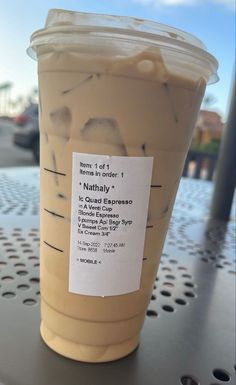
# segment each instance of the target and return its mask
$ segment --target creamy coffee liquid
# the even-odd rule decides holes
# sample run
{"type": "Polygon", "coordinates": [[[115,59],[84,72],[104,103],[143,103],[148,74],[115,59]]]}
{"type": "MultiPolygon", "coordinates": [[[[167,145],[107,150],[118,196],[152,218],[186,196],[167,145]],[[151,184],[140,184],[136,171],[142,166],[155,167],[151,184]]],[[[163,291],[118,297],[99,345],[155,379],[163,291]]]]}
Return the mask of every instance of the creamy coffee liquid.
{"type": "MultiPolygon", "coordinates": [[[[113,360],[128,354],[138,346],[140,332],[151,295],[165,236],[191,135],[205,88],[205,81],[201,78],[192,79],[172,73],[163,61],[159,50],[145,51],[129,57],[114,57],[83,55],[69,49],[53,49],[49,52],[39,54],[40,117],[41,145],[41,282],[42,316],[41,334],[46,343],[59,353],[78,360],[96,362],[113,360]],[[139,290],[124,295],[98,296],[82,295],[69,292],[72,177],[72,152],[76,153],[131,157],[153,157],[153,166],[139,290]]],[[[131,252],[126,258],[133,257],[131,252]]],[[[122,287],[122,275],[119,283],[122,287]]]]}

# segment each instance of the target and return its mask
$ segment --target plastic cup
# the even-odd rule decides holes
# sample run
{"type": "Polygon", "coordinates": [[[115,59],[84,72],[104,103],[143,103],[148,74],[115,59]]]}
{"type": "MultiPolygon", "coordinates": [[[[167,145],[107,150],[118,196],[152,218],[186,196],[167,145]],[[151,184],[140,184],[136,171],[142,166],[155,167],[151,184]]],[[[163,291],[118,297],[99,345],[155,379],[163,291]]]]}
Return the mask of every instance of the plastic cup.
{"type": "Polygon", "coordinates": [[[138,346],[141,331],[150,299],[171,214],[186,155],[190,144],[193,129],[207,83],[217,81],[217,63],[198,39],[182,31],[156,23],[133,18],[79,13],[62,10],[50,10],[45,27],[32,35],[28,53],[38,59],[40,127],[40,189],[41,193],[40,242],[41,326],[41,335],[46,344],[60,354],[80,361],[93,362],[111,361],[127,355],[138,346]]]}

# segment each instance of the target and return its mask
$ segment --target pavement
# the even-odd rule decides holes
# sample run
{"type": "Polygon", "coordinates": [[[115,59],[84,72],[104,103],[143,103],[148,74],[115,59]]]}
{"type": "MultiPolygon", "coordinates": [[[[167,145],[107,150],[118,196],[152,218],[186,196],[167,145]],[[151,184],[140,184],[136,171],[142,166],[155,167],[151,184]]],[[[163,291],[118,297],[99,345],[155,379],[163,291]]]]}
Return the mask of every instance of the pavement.
{"type": "Polygon", "coordinates": [[[17,147],[13,144],[13,134],[15,125],[12,121],[5,119],[0,118],[0,167],[7,167],[26,166],[30,166],[35,165],[34,159],[31,151],[22,149],[17,147]]]}

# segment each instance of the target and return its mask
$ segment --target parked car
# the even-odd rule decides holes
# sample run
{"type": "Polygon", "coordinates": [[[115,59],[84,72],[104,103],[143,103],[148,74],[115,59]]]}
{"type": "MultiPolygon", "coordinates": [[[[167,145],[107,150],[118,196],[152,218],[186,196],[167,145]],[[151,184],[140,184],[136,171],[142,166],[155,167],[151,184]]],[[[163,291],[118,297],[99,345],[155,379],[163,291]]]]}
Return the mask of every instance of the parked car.
{"type": "Polygon", "coordinates": [[[39,163],[39,134],[38,111],[38,104],[30,104],[24,111],[23,113],[15,117],[14,121],[16,126],[14,131],[13,140],[15,145],[22,148],[31,150],[33,154],[34,159],[37,164],[39,163]]]}

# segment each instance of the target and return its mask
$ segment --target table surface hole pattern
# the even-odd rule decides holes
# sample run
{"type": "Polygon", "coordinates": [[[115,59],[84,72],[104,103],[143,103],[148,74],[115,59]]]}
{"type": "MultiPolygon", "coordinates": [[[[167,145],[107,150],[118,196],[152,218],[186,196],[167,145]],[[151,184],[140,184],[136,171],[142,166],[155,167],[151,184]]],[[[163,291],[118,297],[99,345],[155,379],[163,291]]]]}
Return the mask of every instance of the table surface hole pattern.
{"type": "Polygon", "coordinates": [[[147,312],[139,349],[125,359],[112,363],[97,365],[89,365],[66,359],[54,353],[43,344],[39,336],[39,303],[40,299],[39,258],[39,225],[38,221],[39,207],[38,168],[23,169],[19,171],[0,170],[0,306],[1,310],[0,331],[0,384],[15,385],[31,385],[34,377],[34,385],[74,385],[75,377],[83,385],[94,383],[98,385],[117,385],[123,383],[127,385],[153,385],[159,383],[163,385],[213,385],[226,383],[235,384],[235,362],[234,323],[229,314],[235,311],[235,296],[232,289],[235,284],[235,220],[230,221],[227,226],[207,220],[213,185],[209,182],[186,179],[182,179],[160,263],[147,312]],[[14,347],[14,338],[25,342],[24,351],[21,358],[14,347]],[[16,360],[18,372],[13,373],[4,356],[16,360]],[[6,336],[14,322],[18,322],[19,317],[19,322],[12,333],[12,343],[6,336]],[[30,370],[25,370],[25,354],[30,362],[30,370]],[[16,314],[16,308],[18,312],[15,321],[10,314],[16,314]],[[70,373],[69,377],[64,374],[70,373]]]}

